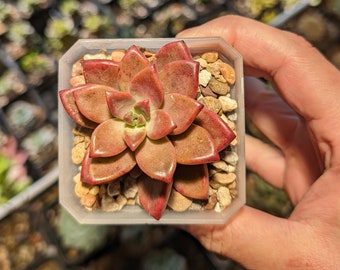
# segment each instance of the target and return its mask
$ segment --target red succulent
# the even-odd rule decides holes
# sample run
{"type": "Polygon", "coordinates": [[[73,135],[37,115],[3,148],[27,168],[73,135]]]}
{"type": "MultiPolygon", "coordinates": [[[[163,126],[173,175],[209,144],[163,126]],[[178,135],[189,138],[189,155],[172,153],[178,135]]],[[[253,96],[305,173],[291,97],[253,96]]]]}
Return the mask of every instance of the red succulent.
{"type": "Polygon", "coordinates": [[[81,175],[82,181],[91,184],[97,184],[113,181],[132,170],[136,165],[144,173],[138,180],[139,201],[148,213],[158,220],[165,208],[172,187],[185,196],[198,199],[208,199],[208,185],[209,187],[207,164],[220,159],[219,154],[236,136],[217,114],[204,107],[196,98],[198,86],[199,63],[193,60],[189,50],[183,41],[177,41],[165,45],[156,52],[152,60],[148,59],[138,47],[131,45],[120,62],[100,59],[82,60],[82,66],[85,83],[59,92],[62,103],[69,116],[79,125],[93,130],[90,144],[82,163],[81,175]]]}

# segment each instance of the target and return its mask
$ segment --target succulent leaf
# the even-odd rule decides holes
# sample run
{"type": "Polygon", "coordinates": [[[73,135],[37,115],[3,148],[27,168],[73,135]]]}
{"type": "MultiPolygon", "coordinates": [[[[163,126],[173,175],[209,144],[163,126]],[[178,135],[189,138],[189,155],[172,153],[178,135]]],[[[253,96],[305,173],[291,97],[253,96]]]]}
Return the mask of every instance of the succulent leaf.
{"type": "Polygon", "coordinates": [[[161,82],[164,89],[165,94],[172,93],[178,93],[187,96],[191,98],[195,98],[197,94],[198,84],[199,63],[196,61],[182,60],[178,60],[169,63],[165,65],[159,73],[159,77],[161,82]]]}
{"type": "Polygon", "coordinates": [[[219,152],[225,148],[236,138],[236,134],[234,132],[217,114],[207,108],[203,108],[197,116],[194,122],[207,130],[212,136],[215,145],[218,152],[219,152]]]}
{"type": "Polygon", "coordinates": [[[176,128],[176,124],[175,123],[172,119],[169,113],[168,113],[164,110],[156,110],[151,112],[151,119],[149,123],[147,125],[147,135],[150,139],[155,140],[161,139],[162,138],[169,134],[176,128]]]}
{"type": "Polygon", "coordinates": [[[156,58],[155,64],[156,64],[158,70],[162,69],[164,65],[173,61],[180,60],[192,60],[192,57],[190,52],[187,46],[184,41],[180,40],[181,41],[177,41],[166,44],[160,48],[157,52],[155,56],[156,58]]]}
{"type": "Polygon", "coordinates": [[[150,103],[149,99],[145,99],[135,103],[134,108],[136,113],[140,114],[144,116],[146,120],[149,120],[150,118],[150,103]]]}
{"type": "Polygon", "coordinates": [[[124,151],[127,147],[123,138],[124,130],[125,123],[116,119],[109,119],[98,125],[98,126],[93,132],[91,136],[90,151],[90,157],[108,157],[113,156],[119,154],[124,151]]]}
{"type": "Polygon", "coordinates": [[[137,46],[133,45],[127,51],[122,59],[120,63],[118,75],[118,79],[120,91],[125,92],[129,92],[130,90],[130,86],[132,78],[140,71],[150,64],[146,57],[144,55],[138,48],[137,46]]]}
{"type": "Polygon", "coordinates": [[[135,151],[139,145],[143,142],[146,137],[146,128],[144,127],[126,127],[124,130],[123,138],[125,142],[131,150],[131,151],[135,151]]]}
{"type": "Polygon", "coordinates": [[[122,120],[123,120],[127,113],[131,112],[135,103],[136,102],[134,98],[131,94],[126,92],[112,91],[107,91],[106,93],[107,105],[110,111],[113,116],[122,120]]]}
{"type": "Polygon", "coordinates": [[[156,69],[154,65],[149,65],[135,75],[131,82],[130,89],[130,93],[138,100],[136,101],[144,100],[148,99],[150,103],[150,109],[158,109],[163,104],[163,100],[164,92],[156,69]]]}
{"type": "Polygon", "coordinates": [[[214,144],[214,140],[208,131],[197,125],[193,124],[183,133],[175,136],[171,136],[171,140],[175,148],[176,152],[177,161],[179,164],[190,165],[201,164],[208,163],[216,161],[220,159],[219,155],[214,144]]]}
{"type": "Polygon", "coordinates": [[[82,181],[89,184],[94,185],[111,181],[116,179],[132,170],[136,164],[136,162],[133,153],[128,149],[127,149],[118,155],[112,157],[94,158],[89,157],[89,151],[86,152],[84,159],[82,163],[81,173],[81,177],[82,181]]]}
{"type": "Polygon", "coordinates": [[[150,177],[154,179],[169,183],[172,181],[172,178],[176,168],[176,158],[175,149],[171,142],[166,136],[158,140],[153,140],[146,138],[142,144],[137,149],[135,153],[135,157],[138,165],[143,172],[150,177]],[[157,160],[157,162],[154,161],[157,160]]]}
{"type": "Polygon", "coordinates": [[[75,101],[78,108],[81,113],[87,118],[94,122],[99,123],[104,122],[112,117],[109,109],[107,105],[106,96],[106,91],[117,91],[112,88],[108,86],[92,84],[86,84],[86,86],[81,88],[74,91],[75,101]]]}
{"type": "Polygon", "coordinates": [[[205,200],[209,198],[209,177],[208,168],[207,164],[201,164],[199,165],[177,165],[176,171],[174,175],[174,179],[173,186],[178,192],[187,197],[195,199],[200,199],[205,200]]]}
{"type": "Polygon", "coordinates": [[[82,85],[82,86],[70,88],[59,91],[59,96],[62,103],[67,113],[74,122],[81,126],[88,128],[94,129],[97,125],[98,124],[86,118],[79,110],[77,106],[75,101],[74,92],[78,90],[79,89],[86,87],[86,85],[82,85]]]}
{"type": "Polygon", "coordinates": [[[116,89],[118,88],[118,78],[119,64],[111,60],[101,59],[92,59],[90,60],[84,60],[82,63],[83,71],[86,83],[106,85],[112,87],[116,89]]]}
{"type": "Polygon", "coordinates": [[[155,180],[146,175],[142,175],[138,180],[138,193],[139,201],[142,206],[149,215],[158,220],[160,219],[167,205],[168,200],[171,193],[172,183],[167,183],[160,181],[155,180]]]}
{"type": "Polygon", "coordinates": [[[168,113],[169,113],[172,119],[175,123],[177,127],[173,130],[172,134],[175,135],[183,133],[192,123],[200,111],[203,107],[203,105],[194,99],[188,97],[177,93],[171,93],[173,94],[168,94],[164,96],[164,103],[162,109],[168,113]]]}

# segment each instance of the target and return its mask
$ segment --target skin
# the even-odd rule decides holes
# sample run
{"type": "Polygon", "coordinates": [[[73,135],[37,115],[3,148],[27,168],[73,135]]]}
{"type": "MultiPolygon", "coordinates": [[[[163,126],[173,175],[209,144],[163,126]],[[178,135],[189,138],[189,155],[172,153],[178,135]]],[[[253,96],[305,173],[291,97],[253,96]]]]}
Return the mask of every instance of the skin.
{"type": "Polygon", "coordinates": [[[293,211],[288,219],[280,218],[247,206],[245,206],[224,225],[189,225],[183,227],[200,241],[206,248],[223,256],[233,259],[249,269],[340,269],[340,182],[340,120],[340,72],[303,38],[292,33],[280,30],[250,19],[231,15],[218,18],[200,26],[186,30],[177,35],[181,38],[188,37],[221,36],[243,56],[245,75],[245,92],[246,112],[257,126],[276,146],[270,145],[248,135],[246,137],[246,162],[249,169],[257,173],[274,186],[284,190],[295,206],[293,211]],[[270,81],[276,91],[271,90],[255,77],[263,77],[270,81]]]}

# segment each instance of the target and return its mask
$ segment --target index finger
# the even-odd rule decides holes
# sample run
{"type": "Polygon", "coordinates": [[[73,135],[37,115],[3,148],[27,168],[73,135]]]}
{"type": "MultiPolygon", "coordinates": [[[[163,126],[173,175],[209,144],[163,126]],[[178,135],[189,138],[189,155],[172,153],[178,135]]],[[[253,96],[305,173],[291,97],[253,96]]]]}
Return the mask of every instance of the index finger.
{"type": "Polygon", "coordinates": [[[221,36],[243,55],[246,75],[254,75],[266,78],[271,81],[289,105],[301,115],[307,121],[318,146],[322,153],[324,159],[331,159],[337,161],[340,165],[340,142],[337,135],[337,130],[340,130],[340,121],[336,121],[340,114],[340,107],[337,103],[340,99],[340,72],[330,63],[310,44],[302,38],[292,33],[274,28],[259,22],[246,18],[233,15],[218,18],[200,26],[181,32],[177,37],[188,37],[221,36]]]}

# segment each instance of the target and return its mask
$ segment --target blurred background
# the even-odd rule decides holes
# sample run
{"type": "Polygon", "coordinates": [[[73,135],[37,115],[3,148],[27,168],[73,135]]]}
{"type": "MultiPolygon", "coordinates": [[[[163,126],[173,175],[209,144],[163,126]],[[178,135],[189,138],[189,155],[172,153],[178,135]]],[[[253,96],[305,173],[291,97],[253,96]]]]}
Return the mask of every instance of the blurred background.
{"type": "MultiPolygon", "coordinates": [[[[340,0],[300,0],[153,0],[90,0],[86,1],[60,0],[22,0],[14,1],[0,0],[0,269],[28,270],[33,269],[170,269],[222,270],[243,269],[240,265],[225,258],[218,257],[205,250],[197,241],[187,234],[170,226],[93,226],[79,225],[58,205],[57,128],[57,69],[58,59],[78,38],[172,37],[185,28],[201,24],[211,19],[228,14],[237,14],[255,19],[302,35],[321,51],[335,65],[340,69],[340,0]]],[[[283,192],[273,188],[252,172],[247,172],[247,204],[278,216],[287,217],[293,207],[283,192]]],[[[253,124],[247,120],[247,129],[249,133],[266,140],[253,124]]]]}

